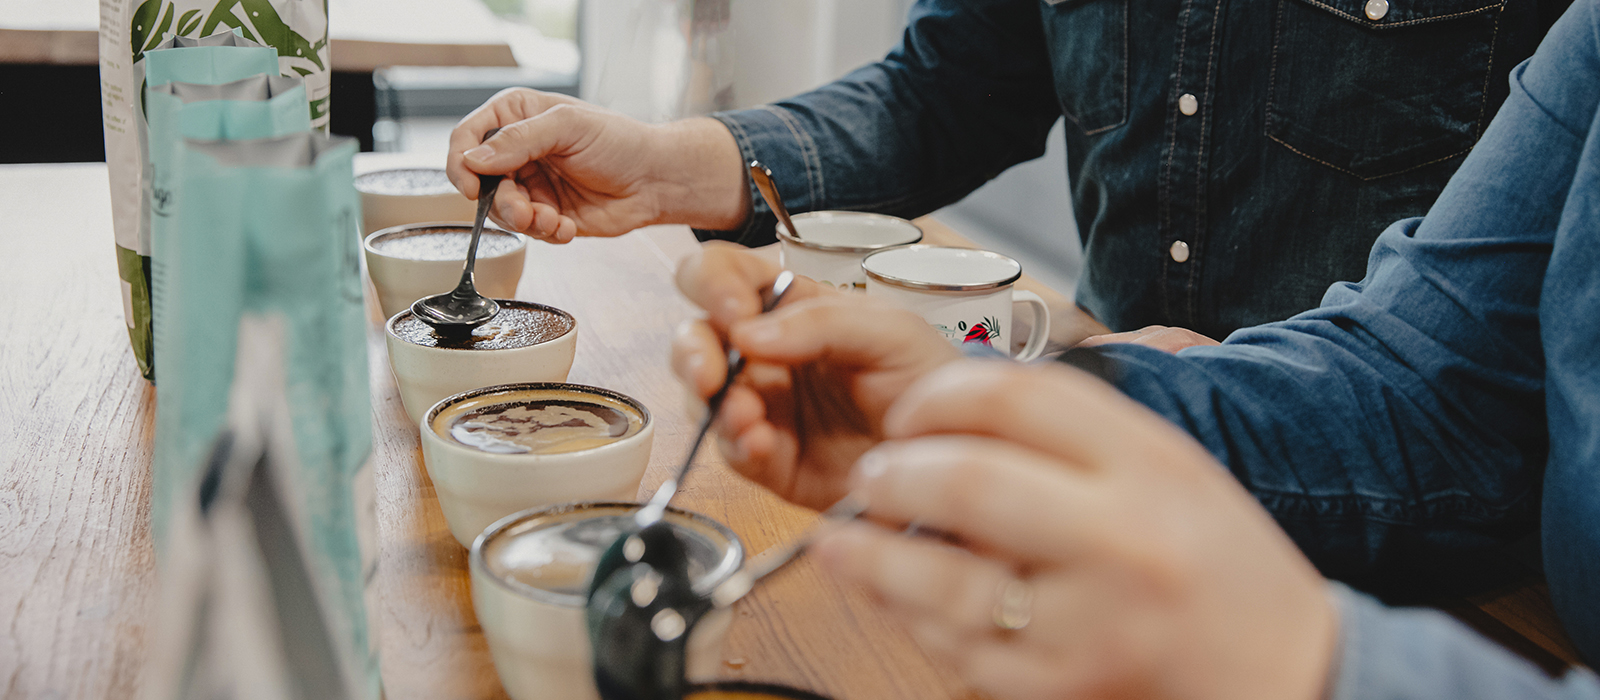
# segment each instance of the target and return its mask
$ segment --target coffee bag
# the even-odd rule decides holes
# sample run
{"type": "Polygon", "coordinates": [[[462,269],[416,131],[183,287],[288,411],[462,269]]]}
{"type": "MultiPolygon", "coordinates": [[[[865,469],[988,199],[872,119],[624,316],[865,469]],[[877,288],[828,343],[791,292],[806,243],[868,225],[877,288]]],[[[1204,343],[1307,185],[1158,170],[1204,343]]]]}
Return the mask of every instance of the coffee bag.
{"type": "Polygon", "coordinates": [[[143,178],[148,164],[144,128],[143,95],[148,69],[156,69],[154,85],[168,82],[223,83],[263,72],[301,77],[306,83],[308,117],[314,127],[325,129],[328,124],[330,77],[326,0],[101,0],[99,43],[103,118],[118,264],[130,341],[142,373],[152,379],[149,279],[148,215],[142,213],[143,178]],[[181,52],[166,61],[173,72],[164,74],[149,61],[151,54],[163,48],[206,50],[181,52]]]}

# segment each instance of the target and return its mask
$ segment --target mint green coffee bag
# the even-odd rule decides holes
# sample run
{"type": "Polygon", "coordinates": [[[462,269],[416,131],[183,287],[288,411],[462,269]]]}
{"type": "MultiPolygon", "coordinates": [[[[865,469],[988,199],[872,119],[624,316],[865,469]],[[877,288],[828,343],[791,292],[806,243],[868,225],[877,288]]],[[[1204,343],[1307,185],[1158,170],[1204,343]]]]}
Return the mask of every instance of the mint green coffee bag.
{"type": "Polygon", "coordinates": [[[279,75],[278,52],[228,31],[196,39],[180,36],[162,37],[156,26],[145,27],[136,20],[142,42],[147,35],[155,38],[150,43],[137,45],[132,56],[121,60],[107,58],[104,32],[102,36],[102,89],[106,123],[107,156],[119,274],[123,283],[124,313],[134,354],[142,374],[149,380],[154,378],[150,301],[151,212],[145,205],[149,172],[147,114],[144,86],[177,82],[222,84],[260,74],[279,75]]]}
{"type": "Polygon", "coordinates": [[[256,140],[182,141],[171,196],[172,228],[155,275],[157,403],[152,519],[159,564],[159,601],[143,695],[148,698],[243,696],[242,688],[271,697],[378,699],[381,693],[376,640],[370,630],[365,597],[375,562],[369,388],[356,230],[361,217],[351,169],[356,142],[312,131],[256,140]]]}

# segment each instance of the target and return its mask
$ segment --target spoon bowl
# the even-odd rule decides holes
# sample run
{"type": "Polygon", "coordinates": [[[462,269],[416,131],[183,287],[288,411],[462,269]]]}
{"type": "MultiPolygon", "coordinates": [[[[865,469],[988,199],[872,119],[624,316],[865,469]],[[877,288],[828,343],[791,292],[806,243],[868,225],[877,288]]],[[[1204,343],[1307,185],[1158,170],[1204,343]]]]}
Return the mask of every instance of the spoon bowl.
{"type": "MultiPolygon", "coordinates": [[[[450,292],[428,296],[413,302],[411,309],[416,318],[431,326],[438,334],[459,336],[469,334],[475,328],[491,320],[499,313],[500,307],[496,302],[478,293],[474,284],[474,272],[477,253],[484,226],[498,186],[503,177],[499,175],[479,175],[480,185],[478,203],[469,246],[461,278],[456,288],[450,292]]],[[[496,134],[499,129],[493,129],[484,135],[484,141],[496,134]]]]}

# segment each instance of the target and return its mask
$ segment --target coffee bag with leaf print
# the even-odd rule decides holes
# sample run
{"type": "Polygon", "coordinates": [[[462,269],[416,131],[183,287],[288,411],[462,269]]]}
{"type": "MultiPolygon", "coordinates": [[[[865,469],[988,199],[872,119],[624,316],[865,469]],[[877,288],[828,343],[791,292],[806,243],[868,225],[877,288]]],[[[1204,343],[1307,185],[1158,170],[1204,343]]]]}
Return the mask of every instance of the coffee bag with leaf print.
{"type": "Polygon", "coordinates": [[[223,84],[259,73],[300,77],[305,83],[308,116],[314,128],[327,129],[329,111],[330,73],[326,0],[100,0],[101,20],[99,36],[103,119],[116,245],[126,321],[134,354],[143,375],[153,379],[149,275],[150,269],[149,224],[144,177],[148,167],[144,94],[144,86],[177,82],[223,84]],[[152,61],[152,53],[174,51],[159,61],[152,61]]]}

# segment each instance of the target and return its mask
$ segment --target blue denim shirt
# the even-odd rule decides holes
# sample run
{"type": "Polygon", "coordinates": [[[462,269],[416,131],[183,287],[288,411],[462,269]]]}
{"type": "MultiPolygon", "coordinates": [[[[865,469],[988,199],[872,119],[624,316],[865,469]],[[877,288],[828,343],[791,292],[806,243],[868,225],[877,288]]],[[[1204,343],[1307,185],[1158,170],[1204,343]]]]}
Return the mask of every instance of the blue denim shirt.
{"type": "MultiPolygon", "coordinates": [[[[1425,218],[1399,221],[1383,232],[1372,250],[1364,280],[1332,285],[1318,308],[1282,322],[1237,331],[1220,346],[1190,348],[1174,354],[1120,344],[1069,352],[1065,359],[1096,373],[1191,432],[1253,492],[1323,573],[1375,590],[1448,586],[1474,574],[1486,554],[1537,531],[1552,599],[1570,637],[1589,660],[1600,660],[1600,0],[1580,0],[1554,27],[1536,55],[1512,71],[1509,99],[1425,218]]],[[[1406,697],[1489,697],[1493,684],[1463,694],[1427,693],[1406,697]]],[[[1474,673],[1470,653],[1456,661],[1458,674],[1474,673]]]]}
{"type": "MultiPolygon", "coordinates": [[[[1049,127],[1065,115],[1071,195],[1087,259],[1076,300],[1115,331],[1157,324],[1185,326],[1219,339],[1238,327],[1279,320],[1314,306],[1329,283],[1359,278],[1368,251],[1383,224],[1425,212],[1506,97],[1506,73],[1532,51],[1565,0],[1147,0],[921,0],[912,11],[903,40],[887,57],[818,90],[764,107],[715,115],[732,131],[744,156],[771,165],[789,210],[852,209],[916,217],[955,201],[1014,164],[1040,156],[1049,127]]],[[[699,233],[756,245],[773,242],[773,217],[752,189],[755,214],[739,231],[699,233]]]]}

